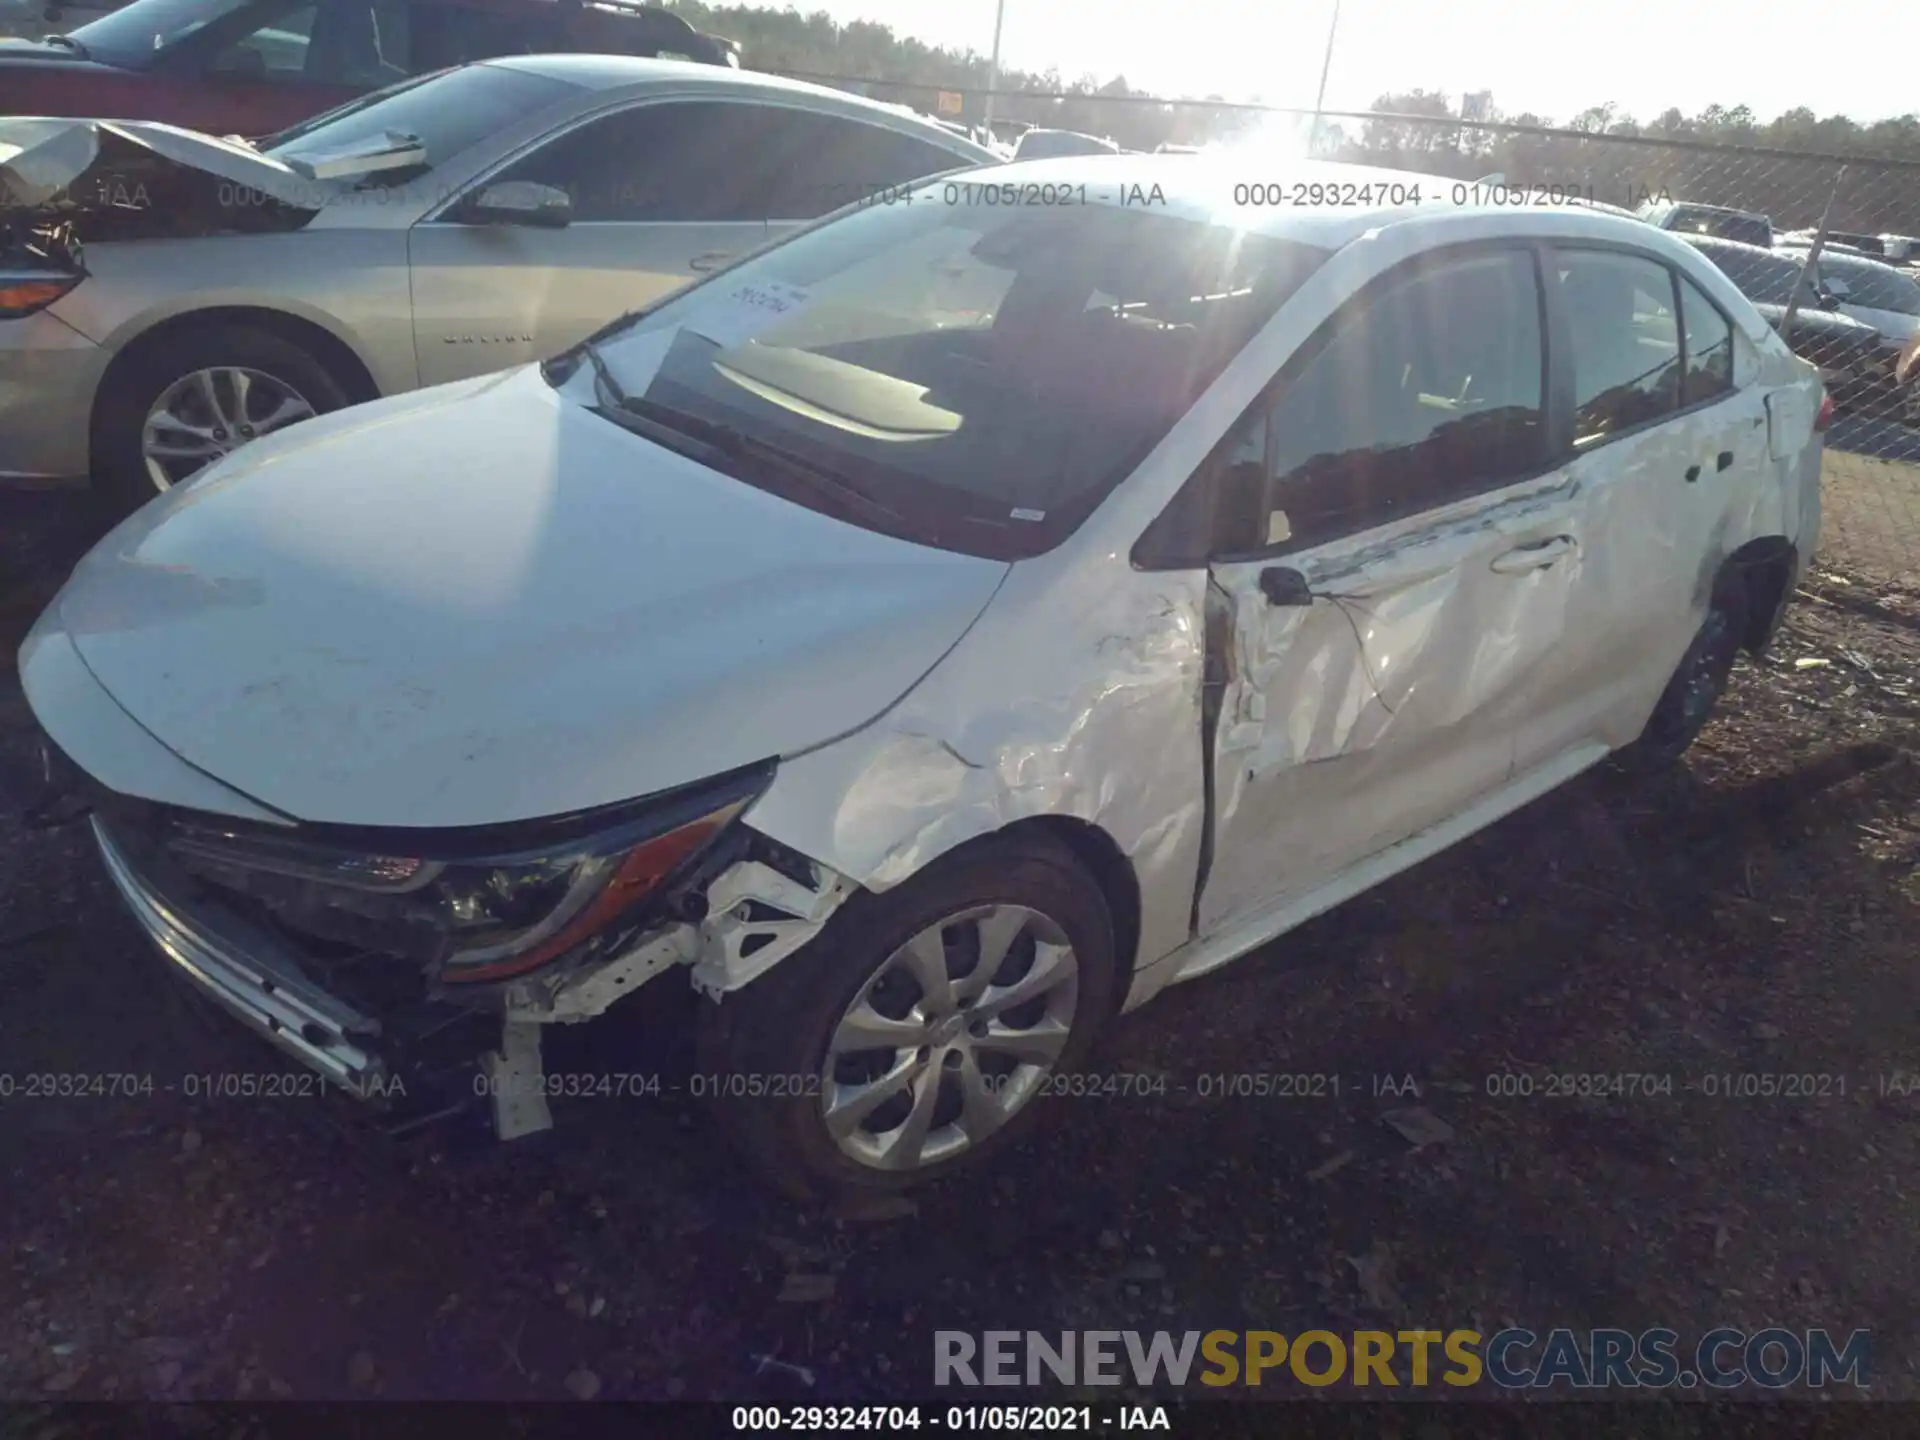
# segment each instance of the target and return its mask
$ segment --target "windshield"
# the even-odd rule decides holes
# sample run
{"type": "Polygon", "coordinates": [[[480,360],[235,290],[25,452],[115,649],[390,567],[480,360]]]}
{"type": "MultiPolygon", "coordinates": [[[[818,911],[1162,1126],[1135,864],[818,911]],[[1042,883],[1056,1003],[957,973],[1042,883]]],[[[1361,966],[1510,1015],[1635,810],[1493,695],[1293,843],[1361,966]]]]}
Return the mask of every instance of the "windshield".
{"type": "Polygon", "coordinates": [[[1675,207],[1666,221],[1666,229],[1711,235],[1741,243],[1769,247],[1773,242],[1771,223],[1766,218],[1713,207],[1681,205],[1675,207]]]}
{"type": "Polygon", "coordinates": [[[1920,284],[1900,272],[1868,262],[1854,264],[1822,256],[1820,266],[1824,276],[1844,280],[1849,288],[1845,303],[1920,317],[1920,284]]]}
{"type": "MultiPolygon", "coordinates": [[[[894,512],[907,538],[1003,560],[1039,553],[1065,538],[1143,457],[1281,304],[1327,257],[1322,249],[1106,203],[988,209],[945,205],[930,188],[896,204],[866,206],[799,235],[601,339],[607,371],[629,395],[734,430],[803,461],[894,512]]],[[[778,478],[741,467],[739,477],[778,491],[778,478]]]]}
{"type": "MultiPolygon", "coordinates": [[[[265,140],[264,151],[282,160],[379,145],[386,131],[415,136],[425,148],[427,169],[442,163],[491,134],[578,91],[581,87],[545,76],[487,64],[472,64],[405,81],[332,110],[265,140]]],[[[376,173],[361,183],[394,184],[418,175],[421,167],[376,173]]]]}
{"type": "Polygon", "coordinates": [[[1032,131],[1023,136],[1016,147],[1016,157],[1022,161],[1059,157],[1108,154],[1116,153],[1117,147],[1100,139],[1070,132],[1050,131],[1032,131]]]}
{"type": "Polygon", "coordinates": [[[161,52],[236,11],[254,4],[256,0],[138,0],[70,32],[94,56],[132,66],[150,63],[161,52]]]}

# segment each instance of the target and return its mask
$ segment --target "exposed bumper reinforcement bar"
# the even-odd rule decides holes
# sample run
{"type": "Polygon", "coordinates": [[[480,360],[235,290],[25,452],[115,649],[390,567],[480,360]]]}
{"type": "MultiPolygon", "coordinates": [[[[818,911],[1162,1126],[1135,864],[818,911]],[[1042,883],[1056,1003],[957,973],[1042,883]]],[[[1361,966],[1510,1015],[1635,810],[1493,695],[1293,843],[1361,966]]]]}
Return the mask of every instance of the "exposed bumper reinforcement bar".
{"type": "Polygon", "coordinates": [[[284,1052],[362,1098],[382,1094],[387,1078],[387,1065],[355,1037],[379,1034],[379,1023],[313,985],[282,945],[235,918],[216,921],[187,913],[131,867],[97,816],[90,821],[109,874],[138,922],[163,954],[201,990],[230,1014],[284,1052]]]}

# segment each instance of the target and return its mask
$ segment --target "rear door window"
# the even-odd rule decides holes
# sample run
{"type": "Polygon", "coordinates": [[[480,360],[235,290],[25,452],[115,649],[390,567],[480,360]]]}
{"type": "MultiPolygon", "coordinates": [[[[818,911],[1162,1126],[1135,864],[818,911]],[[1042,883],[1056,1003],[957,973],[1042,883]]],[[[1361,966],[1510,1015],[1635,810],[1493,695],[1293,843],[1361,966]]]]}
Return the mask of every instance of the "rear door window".
{"type": "Polygon", "coordinates": [[[1727,317],[1685,276],[1678,278],[1687,364],[1682,381],[1682,404],[1691,405],[1731,391],[1733,387],[1733,332],[1727,317]]]}
{"type": "Polygon", "coordinates": [[[1568,324],[1576,403],[1574,448],[1584,449],[1669,415],[1680,407],[1680,342],[1672,272],[1654,260],[1620,252],[1563,250],[1558,253],[1559,293],[1568,324]]]}

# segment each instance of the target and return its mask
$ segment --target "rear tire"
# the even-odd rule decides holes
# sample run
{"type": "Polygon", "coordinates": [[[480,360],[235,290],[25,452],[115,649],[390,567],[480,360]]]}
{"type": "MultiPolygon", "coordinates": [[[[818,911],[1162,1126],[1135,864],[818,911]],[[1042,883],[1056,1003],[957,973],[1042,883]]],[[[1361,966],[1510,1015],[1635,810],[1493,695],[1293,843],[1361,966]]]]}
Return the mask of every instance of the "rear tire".
{"type": "Polygon", "coordinates": [[[1708,723],[1725,689],[1735,660],[1750,626],[1751,600],[1743,576],[1730,570],[1717,580],[1706,617],[1663,692],[1640,737],[1616,756],[1618,767],[1631,773],[1650,773],[1675,765],[1708,723]]]}
{"type": "MultiPolygon", "coordinates": [[[[171,334],[140,352],[110,382],[96,412],[93,433],[94,475],[98,498],[112,520],[122,519],[167,489],[151,475],[145,437],[149,417],[175,387],[202,372],[227,372],[247,375],[249,411],[239,413],[231,385],[222,385],[217,392],[229,425],[215,425],[213,415],[192,417],[202,428],[219,433],[208,445],[240,450],[256,431],[263,435],[304,418],[344,407],[352,400],[343,385],[305,349],[262,328],[241,324],[215,324],[171,334]],[[302,406],[306,413],[274,424],[255,426],[283,408],[291,415],[302,406]],[[277,391],[293,398],[299,405],[282,407],[277,391]]],[[[174,465],[173,484],[191,479],[190,459],[174,465]]]]}
{"type": "Polygon", "coordinates": [[[1115,1009],[1118,983],[1112,924],[1101,888],[1070,852],[1039,835],[972,844],[891,891],[855,894],[813,942],[744,988],[702,1008],[701,1071],[723,1126],[761,1173],[788,1196],[805,1204],[838,1194],[898,1193],[977,1165],[1042,1121],[1047,1078],[1077,1069],[1115,1009]],[[919,977],[933,975],[936,966],[954,988],[936,999],[919,977]],[[992,976],[980,975],[981,954],[1001,953],[992,976]],[[868,1027],[885,1033],[868,1049],[868,1027]]]}

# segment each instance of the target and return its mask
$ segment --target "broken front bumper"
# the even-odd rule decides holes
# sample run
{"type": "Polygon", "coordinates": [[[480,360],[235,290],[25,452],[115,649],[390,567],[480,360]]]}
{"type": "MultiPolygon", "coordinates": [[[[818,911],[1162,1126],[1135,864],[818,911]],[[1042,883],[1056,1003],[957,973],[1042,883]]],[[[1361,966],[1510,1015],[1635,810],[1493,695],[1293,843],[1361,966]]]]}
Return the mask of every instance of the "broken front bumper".
{"type": "Polygon", "coordinates": [[[108,872],[138,923],[173,966],[222,1009],[287,1054],[361,1099],[385,1094],[390,1087],[389,1063],[369,1046],[381,1033],[380,1023],[313,984],[290,951],[265,932],[203,903],[189,909],[136,869],[107,824],[97,816],[90,822],[108,872]]]}

